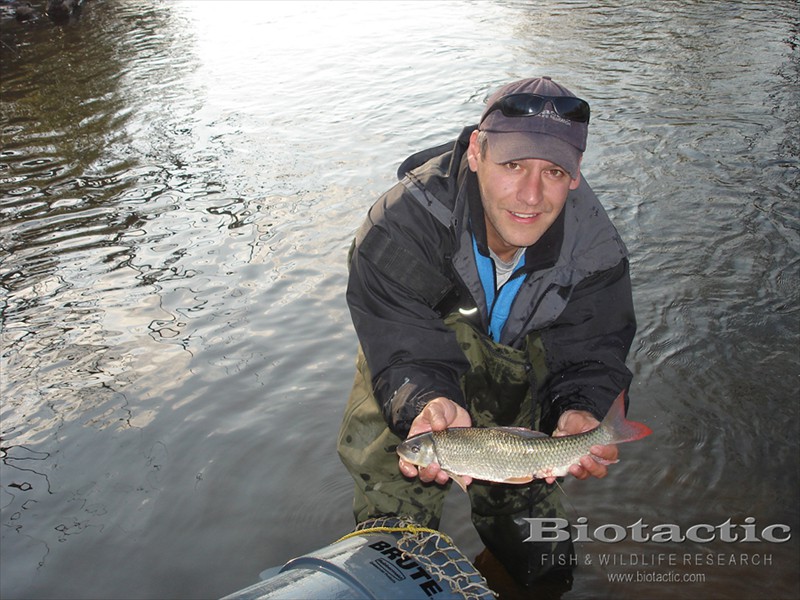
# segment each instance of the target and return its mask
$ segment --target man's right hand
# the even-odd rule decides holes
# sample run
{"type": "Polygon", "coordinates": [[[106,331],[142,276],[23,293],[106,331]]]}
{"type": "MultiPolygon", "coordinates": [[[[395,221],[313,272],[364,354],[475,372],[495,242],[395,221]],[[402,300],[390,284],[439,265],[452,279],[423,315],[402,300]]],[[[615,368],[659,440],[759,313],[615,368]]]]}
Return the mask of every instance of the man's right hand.
{"type": "MultiPolygon", "coordinates": [[[[438,397],[428,402],[420,413],[414,420],[409,431],[408,438],[430,431],[440,431],[450,427],[470,427],[472,423],[468,412],[453,401],[443,397],[438,397]]],[[[399,467],[402,474],[412,478],[418,476],[424,482],[435,481],[440,484],[446,484],[450,476],[440,469],[438,464],[434,463],[426,467],[418,467],[401,459],[399,459],[399,467]]],[[[467,486],[471,482],[471,478],[466,476],[462,478],[467,486]]]]}

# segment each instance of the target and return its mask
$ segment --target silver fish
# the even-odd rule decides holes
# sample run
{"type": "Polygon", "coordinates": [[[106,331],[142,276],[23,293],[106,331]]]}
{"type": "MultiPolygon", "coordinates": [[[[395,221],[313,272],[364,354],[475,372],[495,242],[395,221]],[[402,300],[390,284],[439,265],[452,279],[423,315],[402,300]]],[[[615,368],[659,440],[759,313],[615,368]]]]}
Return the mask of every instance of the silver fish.
{"type": "MultiPolygon", "coordinates": [[[[435,462],[466,491],[462,476],[487,481],[520,484],[528,483],[537,478],[557,477],[566,475],[570,466],[579,463],[580,458],[589,454],[589,448],[594,445],[608,445],[638,440],[652,433],[651,429],[643,424],[627,420],[625,416],[624,390],[618,396],[600,425],[592,430],[578,434],[554,437],[528,429],[511,427],[471,428],[451,428],[440,431],[424,433],[405,440],[396,449],[402,459],[419,467],[425,467],[435,462]]],[[[599,463],[603,461],[592,455],[599,463]]]]}

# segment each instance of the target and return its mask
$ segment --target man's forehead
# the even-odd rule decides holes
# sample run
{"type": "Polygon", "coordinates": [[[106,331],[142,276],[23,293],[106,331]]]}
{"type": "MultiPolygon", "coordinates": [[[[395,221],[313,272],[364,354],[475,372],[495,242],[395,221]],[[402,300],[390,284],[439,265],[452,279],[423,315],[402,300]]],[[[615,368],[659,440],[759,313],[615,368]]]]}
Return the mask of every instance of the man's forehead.
{"type": "MultiPolygon", "coordinates": [[[[549,161],[554,165],[570,174],[571,178],[576,179],[579,175],[582,152],[573,144],[564,140],[563,136],[553,135],[547,132],[519,131],[503,131],[479,130],[477,139],[481,150],[489,146],[486,154],[498,164],[518,163],[523,159],[540,159],[549,161]]],[[[521,120],[528,121],[532,120],[520,117],[521,120]]]]}
{"type": "Polygon", "coordinates": [[[498,165],[518,164],[525,165],[543,165],[547,168],[554,168],[566,171],[563,167],[549,160],[540,158],[526,158],[516,159],[499,162],[493,160],[491,156],[491,145],[488,143],[485,147],[486,151],[486,155],[481,157],[488,161],[498,165]]]}

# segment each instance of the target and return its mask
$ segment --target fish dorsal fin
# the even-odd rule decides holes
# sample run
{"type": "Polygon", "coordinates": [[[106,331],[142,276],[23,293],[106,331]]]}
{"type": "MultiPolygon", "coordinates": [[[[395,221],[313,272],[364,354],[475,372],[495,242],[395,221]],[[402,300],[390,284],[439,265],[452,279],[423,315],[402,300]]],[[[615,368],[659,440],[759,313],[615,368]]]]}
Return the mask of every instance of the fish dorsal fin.
{"type": "Polygon", "coordinates": [[[522,427],[496,427],[494,429],[523,437],[530,438],[543,438],[551,437],[546,434],[541,432],[522,427]]]}

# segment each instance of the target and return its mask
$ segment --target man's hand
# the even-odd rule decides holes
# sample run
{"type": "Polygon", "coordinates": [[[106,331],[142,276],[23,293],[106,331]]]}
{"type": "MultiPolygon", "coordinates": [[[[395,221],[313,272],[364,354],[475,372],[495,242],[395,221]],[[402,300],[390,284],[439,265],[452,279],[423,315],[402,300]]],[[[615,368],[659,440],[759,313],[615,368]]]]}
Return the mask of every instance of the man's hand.
{"type": "MultiPolygon", "coordinates": [[[[428,402],[412,423],[408,437],[412,437],[416,435],[430,431],[440,431],[450,427],[468,427],[472,425],[470,416],[466,410],[451,400],[443,397],[438,397],[428,402]]],[[[438,464],[432,464],[427,467],[419,468],[412,464],[400,459],[399,467],[402,474],[411,478],[418,476],[424,482],[435,481],[440,484],[446,484],[450,476],[440,469],[438,464]]],[[[462,477],[466,486],[473,480],[469,477],[462,477]]]]}
{"type": "MultiPolygon", "coordinates": [[[[595,428],[599,425],[599,421],[587,411],[567,410],[560,417],[556,429],[553,434],[554,437],[581,433],[595,428]]],[[[580,465],[572,465],[569,470],[572,475],[581,480],[586,479],[591,476],[601,479],[607,475],[607,465],[597,461],[589,455],[580,458],[580,465]]],[[[608,463],[615,463],[618,458],[618,449],[616,445],[595,445],[590,448],[590,453],[608,463]]],[[[555,477],[550,477],[545,480],[551,484],[555,481],[555,477]]]]}

